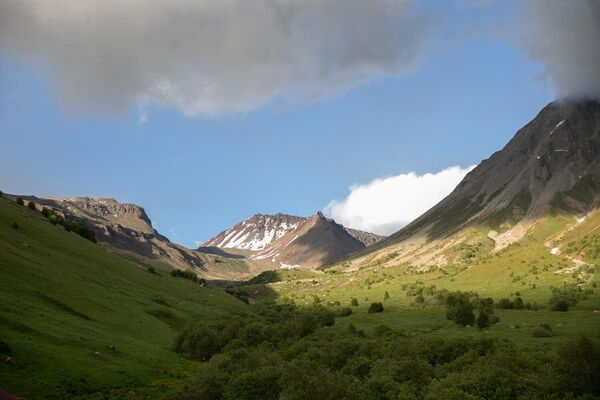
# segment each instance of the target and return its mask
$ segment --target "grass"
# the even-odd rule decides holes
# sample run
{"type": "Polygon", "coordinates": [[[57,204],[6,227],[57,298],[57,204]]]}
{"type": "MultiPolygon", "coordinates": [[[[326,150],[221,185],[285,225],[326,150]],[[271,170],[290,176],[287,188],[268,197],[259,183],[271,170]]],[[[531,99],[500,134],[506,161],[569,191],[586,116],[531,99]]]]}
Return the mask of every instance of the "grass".
{"type": "MultiPolygon", "coordinates": [[[[574,225],[575,218],[559,215],[548,216],[537,223],[523,239],[496,253],[492,252],[493,246],[486,234],[490,227],[474,227],[462,233],[464,240],[445,250],[446,259],[451,261],[446,265],[418,268],[407,263],[394,264],[392,257],[387,263],[375,263],[366,258],[364,264],[355,270],[347,271],[335,267],[315,274],[310,278],[289,275],[286,279],[250,285],[244,289],[259,301],[291,301],[301,305],[313,304],[315,294],[323,304],[349,306],[352,297],[359,300],[359,307],[353,307],[353,315],[343,319],[332,329],[342,329],[352,322],[357,328],[368,330],[381,323],[404,330],[408,335],[421,335],[437,337],[480,336],[511,339],[526,346],[548,343],[559,343],[582,334],[600,338],[600,281],[600,268],[591,265],[578,267],[567,254],[551,255],[547,242],[567,243],[588,234],[600,224],[600,213],[596,212],[590,215],[585,222],[574,225]],[[537,304],[540,310],[496,310],[501,323],[483,331],[472,328],[461,328],[446,320],[444,307],[436,305],[434,293],[442,289],[478,292],[481,297],[492,297],[497,301],[503,298],[513,299],[518,295],[527,303],[537,304]],[[566,313],[548,311],[548,301],[554,287],[561,287],[565,284],[573,284],[594,292],[582,301],[566,313]],[[553,338],[532,338],[532,330],[542,323],[549,323],[556,332],[553,338]],[[386,310],[381,314],[367,314],[370,303],[382,301],[386,310]],[[419,289],[424,289],[424,304],[419,304],[416,295],[419,289]],[[389,293],[391,299],[384,301],[385,291],[389,293]]],[[[377,257],[385,260],[385,254],[377,257]]]]}
{"type": "Polygon", "coordinates": [[[179,330],[192,320],[208,321],[233,313],[247,313],[248,307],[222,290],[198,285],[187,280],[173,278],[166,274],[150,274],[144,266],[110,254],[97,245],[47,222],[39,213],[0,198],[0,340],[10,345],[15,366],[0,362],[0,387],[28,399],[47,398],[65,398],[102,393],[110,398],[155,396],[171,387],[188,374],[195,364],[172,351],[173,342],[179,330]],[[117,352],[110,350],[115,345],[117,352]],[[12,228],[16,221],[18,228],[12,228]]]}

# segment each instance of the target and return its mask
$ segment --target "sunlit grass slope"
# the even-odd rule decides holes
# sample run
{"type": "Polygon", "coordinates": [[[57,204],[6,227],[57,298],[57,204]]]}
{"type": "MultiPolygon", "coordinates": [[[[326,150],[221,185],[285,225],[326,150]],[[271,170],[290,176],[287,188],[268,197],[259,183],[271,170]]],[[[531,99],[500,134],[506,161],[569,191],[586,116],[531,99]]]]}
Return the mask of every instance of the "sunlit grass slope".
{"type": "Polygon", "coordinates": [[[335,268],[314,272],[309,277],[305,271],[291,271],[267,282],[256,279],[243,288],[251,298],[258,300],[292,301],[298,304],[311,304],[316,301],[322,304],[349,306],[352,298],[356,298],[360,304],[340,326],[350,323],[367,330],[381,324],[404,330],[407,335],[446,337],[473,335],[514,339],[526,345],[560,342],[581,334],[600,338],[600,262],[593,258],[600,233],[600,212],[589,213],[585,220],[562,215],[550,215],[538,221],[523,239],[498,252],[493,252],[486,234],[489,227],[474,228],[461,233],[463,241],[452,239],[456,244],[445,249],[447,265],[414,266],[408,263],[395,264],[381,255],[378,262],[366,262],[354,270],[335,268]],[[463,328],[446,319],[444,307],[436,301],[436,294],[445,289],[451,291],[465,291],[476,292],[482,297],[492,297],[496,302],[503,298],[514,299],[518,296],[537,310],[496,310],[501,323],[481,332],[474,328],[463,328]],[[562,288],[566,286],[580,288],[588,294],[566,313],[550,311],[548,303],[554,288],[562,288]],[[548,323],[555,327],[555,337],[548,339],[534,339],[530,332],[541,323],[548,323]],[[367,314],[367,308],[373,302],[383,302],[386,311],[381,314],[367,314]],[[557,254],[550,253],[553,247],[560,249],[557,254]],[[384,300],[386,291],[390,298],[384,300]]]}
{"type": "Polygon", "coordinates": [[[158,393],[171,386],[179,377],[188,375],[194,364],[171,350],[178,331],[190,320],[211,320],[230,313],[245,313],[248,306],[220,290],[201,286],[180,278],[174,278],[166,274],[158,275],[147,272],[146,267],[108,253],[95,244],[48,222],[39,213],[0,198],[0,340],[10,346],[13,365],[2,358],[0,365],[0,387],[27,398],[66,398],[101,391],[110,398],[158,393]]]}

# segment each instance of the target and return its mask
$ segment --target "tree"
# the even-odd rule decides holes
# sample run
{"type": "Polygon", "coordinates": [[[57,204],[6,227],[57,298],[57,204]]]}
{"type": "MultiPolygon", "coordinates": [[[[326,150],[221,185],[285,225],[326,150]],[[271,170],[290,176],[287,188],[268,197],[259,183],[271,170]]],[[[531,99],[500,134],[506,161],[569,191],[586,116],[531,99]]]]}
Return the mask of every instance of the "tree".
{"type": "Polygon", "coordinates": [[[475,321],[475,316],[473,312],[473,308],[472,305],[466,303],[458,306],[455,312],[454,322],[462,326],[466,326],[468,325],[472,326],[475,321]]]}
{"type": "Polygon", "coordinates": [[[48,209],[47,207],[43,207],[41,213],[44,217],[48,218],[53,215],[53,214],[52,210],[48,209]]]}
{"type": "Polygon", "coordinates": [[[382,303],[380,302],[376,302],[378,303],[372,303],[369,308],[368,311],[368,313],[379,313],[384,311],[384,308],[382,303]]]}
{"type": "Polygon", "coordinates": [[[384,296],[384,301],[387,300],[391,299],[390,298],[390,296],[388,292],[388,291],[385,291],[384,296]]]}
{"type": "Polygon", "coordinates": [[[515,309],[520,310],[524,308],[524,303],[521,297],[516,297],[514,301],[512,303],[512,308],[515,309]]]}
{"type": "Polygon", "coordinates": [[[512,307],[512,303],[509,299],[505,298],[502,298],[498,303],[498,305],[497,305],[499,309],[511,309],[512,307]]]}
{"type": "Polygon", "coordinates": [[[559,299],[551,303],[551,311],[555,311],[564,312],[568,311],[569,307],[569,303],[567,300],[563,299],[559,299]]]}
{"type": "Polygon", "coordinates": [[[29,201],[27,205],[28,208],[34,211],[36,210],[36,208],[35,203],[34,203],[31,201],[29,201]]]}
{"type": "Polygon", "coordinates": [[[483,310],[480,310],[476,322],[478,328],[480,329],[484,329],[488,327],[489,327],[490,323],[488,313],[483,310]]]}
{"type": "Polygon", "coordinates": [[[355,298],[351,298],[351,306],[355,307],[359,306],[359,303],[357,299],[355,298]]]}
{"type": "Polygon", "coordinates": [[[22,206],[24,205],[24,201],[21,197],[17,197],[16,200],[15,200],[18,205],[22,206]]]}
{"type": "Polygon", "coordinates": [[[17,222],[13,222],[12,227],[13,229],[17,229],[19,228],[19,224],[17,222]]]}

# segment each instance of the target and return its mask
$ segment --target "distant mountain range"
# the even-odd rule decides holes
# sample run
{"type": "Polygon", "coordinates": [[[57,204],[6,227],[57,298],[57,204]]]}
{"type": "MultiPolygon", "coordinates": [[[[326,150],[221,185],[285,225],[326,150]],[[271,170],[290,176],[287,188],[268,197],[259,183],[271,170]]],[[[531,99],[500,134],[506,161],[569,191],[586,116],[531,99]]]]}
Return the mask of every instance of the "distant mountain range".
{"type": "Polygon", "coordinates": [[[97,241],[110,251],[133,258],[161,269],[192,269],[200,276],[212,279],[237,280],[252,276],[265,270],[289,267],[315,268],[333,261],[380,239],[377,235],[345,228],[319,213],[315,217],[308,218],[279,214],[272,216],[258,214],[215,236],[197,249],[190,249],[172,242],[154,229],[143,207],[133,204],[120,203],[113,199],[84,197],[64,198],[20,196],[27,201],[33,201],[38,208],[47,207],[66,219],[84,222],[95,231],[97,241]],[[271,249],[280,250],[271,254],[271,249]]]}

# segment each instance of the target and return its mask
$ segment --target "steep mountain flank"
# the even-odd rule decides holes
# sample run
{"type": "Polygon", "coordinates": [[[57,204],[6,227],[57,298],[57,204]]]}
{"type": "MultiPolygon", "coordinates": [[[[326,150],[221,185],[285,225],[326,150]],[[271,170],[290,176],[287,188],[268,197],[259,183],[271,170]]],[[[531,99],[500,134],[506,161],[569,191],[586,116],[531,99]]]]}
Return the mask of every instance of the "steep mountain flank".
{"type": "Polygon", "coordinates": [[[353,252],[366,247],[363,243],[348,233],[346,229],[331,219],[327,219],[320,212],[305,220],[293,231],[287,233],[266,249],[250,258],[257,260],[269,259],[278,264],[283,268],[294,268],[299,267],[316,268],[334,261],[353,252]]]}
{"type": "Polygon", "coordinates": [[[570,215],[584,215],[597,205],[600,186],[600,103],[595,101],[567,101],[550,103],[533,120],[520,130],[504,148],[482,162],[464,178],[454,191],[435,206],[404,228],[360,253],[358,257],[394,249],[399,255],[391,258],[397,261],[413,261],[419,257],[424,262],[422,249],[430,252],[427,262],[443,262],[433,254],[440,254],[442,246],[450,246],[448,240],[470,227],[481,227],[493,242],[493,250],[497,251],[523,238],[536,221],[552,213],[566,213],[570,215]]]}

